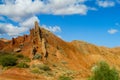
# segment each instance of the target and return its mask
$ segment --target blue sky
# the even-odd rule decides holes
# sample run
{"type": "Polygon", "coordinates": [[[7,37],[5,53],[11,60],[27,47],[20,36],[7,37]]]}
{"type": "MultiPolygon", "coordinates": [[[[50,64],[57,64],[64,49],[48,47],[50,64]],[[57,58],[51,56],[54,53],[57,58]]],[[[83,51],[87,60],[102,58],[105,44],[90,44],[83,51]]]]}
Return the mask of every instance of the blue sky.
{"type": "Polygon", "coordinates": [[[28,30],[34,27],[34,21],[38,21],[40,25],[48,30],[52,31],[52,32],[66,41],[79,40],[85,41],[96,45],[101,46],[113,47],[120,46],[120,0],[69,0],[71,1],[67,0],[0,0],[0,38],[4,38],[11,39],[11,37],[15,37],[19,35],[22,35],[28,33],[28,30]]]}

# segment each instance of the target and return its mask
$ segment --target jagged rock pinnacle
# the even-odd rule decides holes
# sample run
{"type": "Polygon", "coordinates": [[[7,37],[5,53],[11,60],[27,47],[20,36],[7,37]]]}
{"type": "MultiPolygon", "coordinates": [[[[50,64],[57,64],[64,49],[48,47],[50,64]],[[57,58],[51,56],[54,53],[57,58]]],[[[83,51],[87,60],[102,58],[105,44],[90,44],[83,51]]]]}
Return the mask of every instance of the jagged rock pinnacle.
{"type": "Polygon", "coordinates": [[[41,33],[42,35],[41,30],[37,21],[35,21],[35,25],[34,34],[34,38],[36,36],[38,40],[38,43],[41,41],[42,37],[41,33]]]}
{"type": "Polygon", "coordinates": [[[14,45],[15,43],[15,39],[13,37],[12,40],[11,44],[14,45]]]}
{"type": "Polygon", "coordinates": [[[35,21],[35,31],[38,31],[39,29],[39,25],[37,21],[35,21]]]}

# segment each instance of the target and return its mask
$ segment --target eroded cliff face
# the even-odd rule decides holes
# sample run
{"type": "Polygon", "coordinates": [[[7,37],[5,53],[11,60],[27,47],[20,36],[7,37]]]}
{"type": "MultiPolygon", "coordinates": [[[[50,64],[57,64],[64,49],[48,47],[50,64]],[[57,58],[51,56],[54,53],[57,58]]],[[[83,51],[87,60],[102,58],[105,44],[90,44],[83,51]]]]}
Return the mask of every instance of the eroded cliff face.
{"type": "Polygon", "coordinates": [[[12,38],[11,42],[12,43],[8,44],[8,48],[4,49],[6,48],[3,49],[7,50],[9,48],[8,52],[10,50],[14,52],[20,52],[25,55],[30,57],[31,59],[34,55],[35,57],[35,54],[40,54],[44,57],[42,58],[48,58],[46,57],[47,53],[47,49],[46,44],[47,44],[46,37],[46,33],[44,33],[43,29],[39,27],[38,23],[36,21],[35,24],[34,28],[30,30],[30,35],[28,35],[20,36],[16,38],[12,38]]]}

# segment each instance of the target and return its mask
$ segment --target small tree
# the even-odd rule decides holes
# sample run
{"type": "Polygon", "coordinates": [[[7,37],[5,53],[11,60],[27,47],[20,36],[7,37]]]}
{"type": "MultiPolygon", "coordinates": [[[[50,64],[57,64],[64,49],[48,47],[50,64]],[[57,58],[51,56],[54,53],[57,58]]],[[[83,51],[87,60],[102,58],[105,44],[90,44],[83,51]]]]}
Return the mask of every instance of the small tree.
{"type": "Polygon", "coordinates": [[[99,62],[93,71],[94,74],[87,80],[119,80],[119,75],[118,71],[114,68],[110,68],[108,64],[104,62],[100,62],[100,64],[99,62]]]}

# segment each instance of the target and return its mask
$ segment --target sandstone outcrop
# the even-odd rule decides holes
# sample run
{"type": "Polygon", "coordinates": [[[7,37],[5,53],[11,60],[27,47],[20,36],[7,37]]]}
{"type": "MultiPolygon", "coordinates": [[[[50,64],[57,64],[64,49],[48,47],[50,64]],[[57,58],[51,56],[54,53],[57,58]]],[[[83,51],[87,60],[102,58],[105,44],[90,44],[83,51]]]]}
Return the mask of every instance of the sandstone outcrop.
{"type": "Polygon", "coordinates": [[[11,45],[8,44],[7,46],[9,47],[5,48],[7,50],[8,48],[8,51],[11,50],[15,52],[21,52],[25,55],[27,56],[31,56],[31,58],[37,53],[41,54],[43,57],[44,58],[45,58],[49,55],[48,54],[46,47],[47,42],[46,37],[45,35],[47,34],[43,32],[46,32],[44,29],[39,26],[38,22],[35,22],[35,24],[34,28],[30,30],[30,35],[28,35],[20,36],[16,38],[12,38],[11,43],[11,45]]]}

